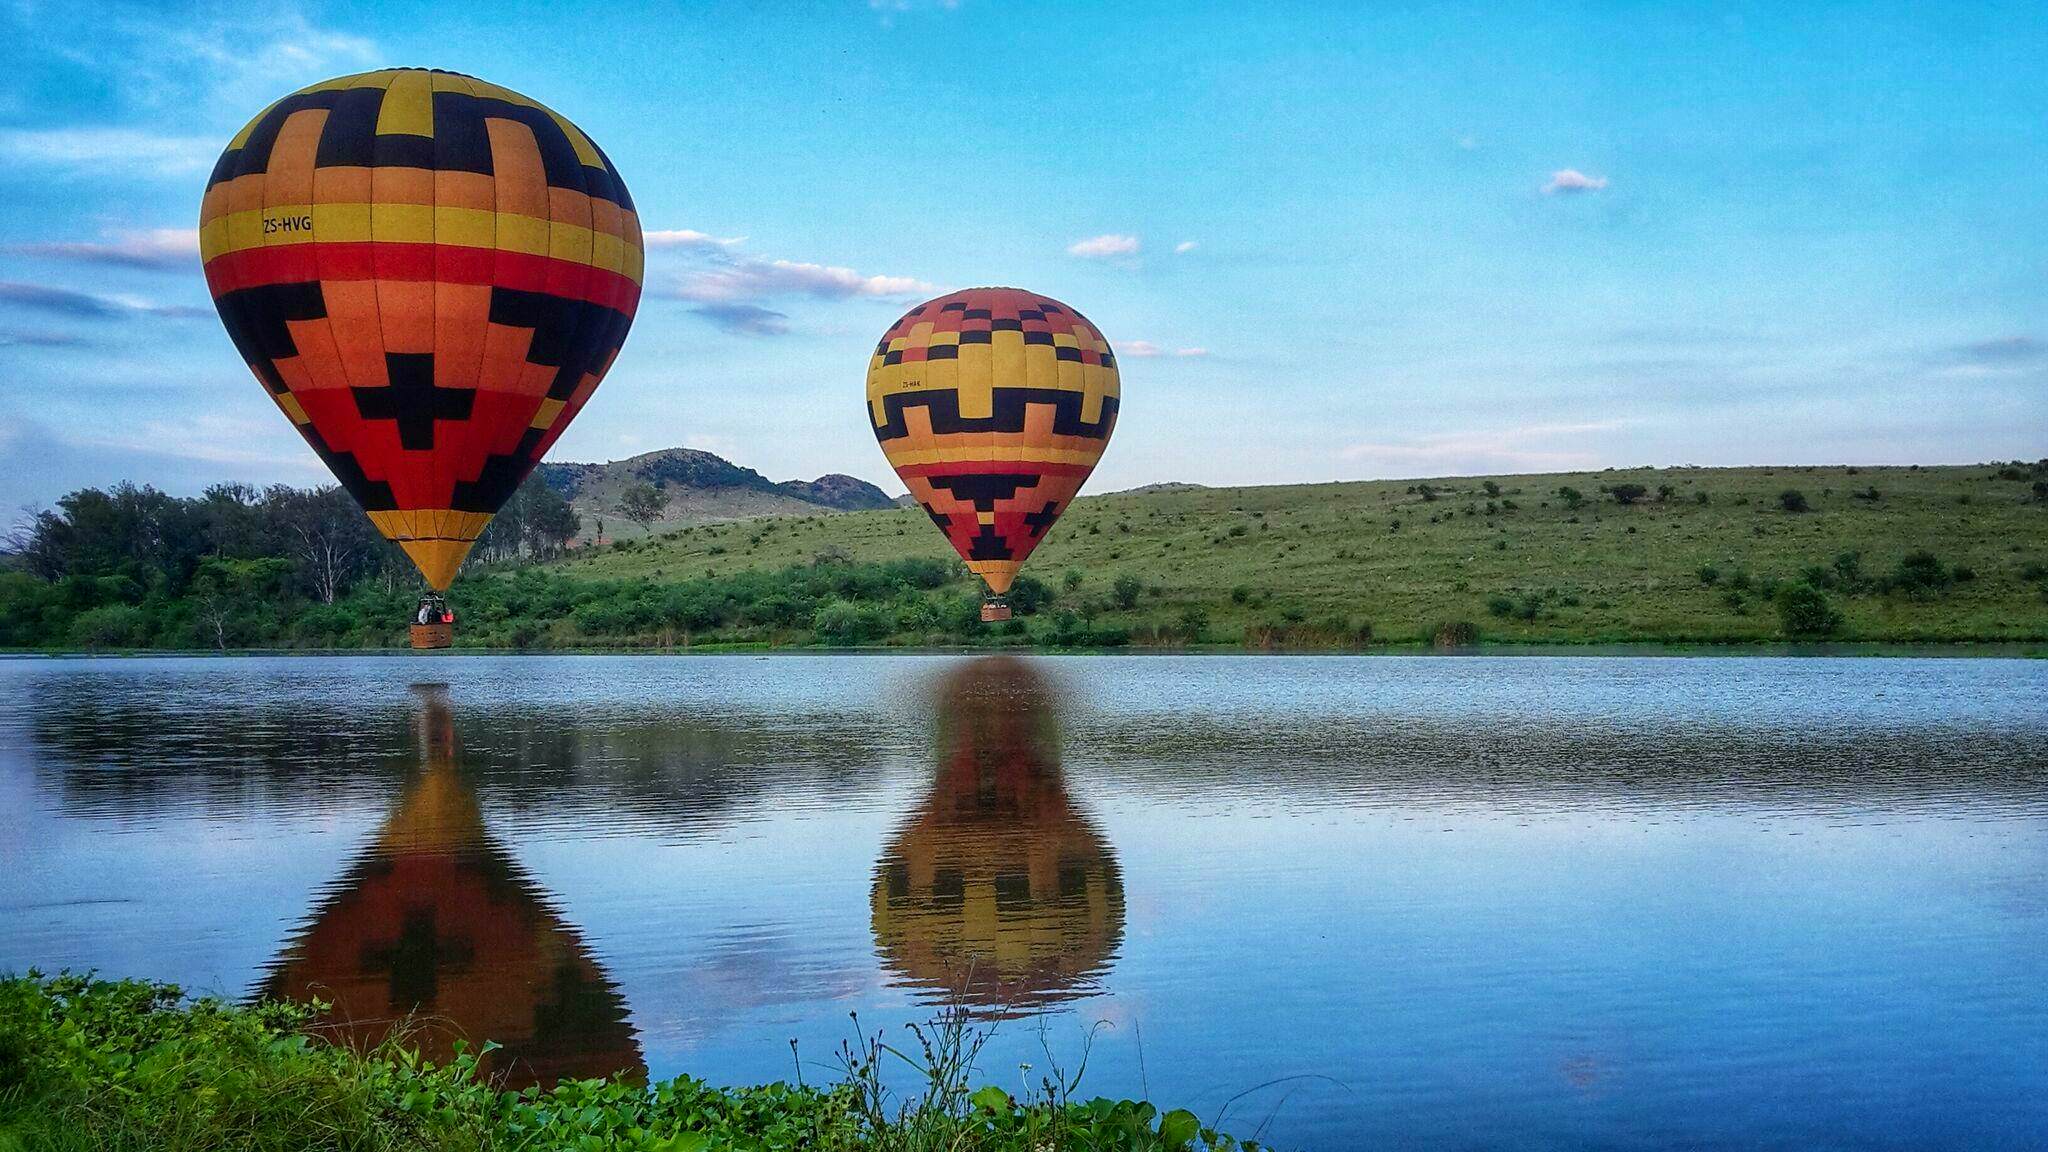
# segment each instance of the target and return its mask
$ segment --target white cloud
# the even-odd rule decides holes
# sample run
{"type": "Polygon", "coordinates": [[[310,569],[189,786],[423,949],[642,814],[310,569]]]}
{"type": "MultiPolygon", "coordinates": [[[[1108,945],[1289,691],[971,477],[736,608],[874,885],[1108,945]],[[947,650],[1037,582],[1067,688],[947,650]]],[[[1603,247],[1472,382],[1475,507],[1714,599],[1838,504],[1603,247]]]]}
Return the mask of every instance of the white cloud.
{"type": "Polygon", "coordinates": [[[1084,258],[1099,259],[1138,254],[1142,243],[1137,236],[1121,234],[1105,234],[1076,242],[1067,248],[1068,254],[1084,258]]]}
{"type": "Polygon", "coordinates": [[[1523,425],[1491,430],[1424,435],[1399,441],[1356,443],[1340,450],[1341,457],[1373,467],[1419,475],[1485,474],[1527,470],[1571,471],[1596,467],[1602,456],[1590,447],[1573,443],[1625,428],[1631,421],[1619,420],[1523,425]]]}
{"type": "Polygon", "coordinates": [[[143,231],[119,232],[100,242],[58,242],[17,245],[8,250],[24,255],[86,263],[155,269],[184,269],[198,263],[198,230],[161,228],[143,231]]]}
{"type": "Polygon", "coordinates": [[[126,294],[99,295],[49,285],[0,280],[0,304],[85,320],[120,319],[133,315],[148,315],[166,318],[191,318],[212,315],[211,309],[190,305],[160,304],[144,298],[126,294]]]}
{"type": "Polygon", "coordinates": [[[226,141],[197,136],[161,135],[130,128],[106,127],[34,130],[0,130],[0,160],[15,165],[63,169],[80,173],[159,177],[181,176],[210,168],[226,141]]]}
{"type": "Polygon", "coordinates": [[[826,299],[865,297],[886,298],[931,293],[932,285],[909,277],[861,274],[850,268],[784,260],[746,259],[694,273],[665,295],[702,303],[732,303],[784,296],[808,296],[826,299]]]}
{"type": "Polygon", "coordinates": [[[1590,176],[1575,169],[1555,170],[1550,181],[1542,190],[1545,195],[1574,194],[1603,190],[1609,186],[1608,178],[1604,176],[1590,176]]]}
{"type": "Polygon", "coordinates": [[[1193,240],[1185,240],[1175,245],[1173,251],[1177,254],[1185,254],[1194,251],[1199,245],[1197,241],[1193,240]]]}
{"type": "Polygon", "coordinates": [[[788,314],[747,303],[703,303],[689,311],[704,317],[723,330],[739,335],[766,336],[784,335],[789,331],[788,314]]]}
{"type": "Polygon", "coordinates": [[[672,248],[699,251],[720,252],[729,250],[743,243],[746,237],[718,238],[703,232],[689,229],[648,231],[643,233],[643,242],[647,248],[672,248]]]}
{"type": "Polygon", "coordinates": [[[1118,355],[1127,358],[1158,358],[1163,357],[1194,358],[1209,356],[1209,350],[1202,347],[1185,347],[1169,349],[1147,340],[1133,340],[1124,342],[1117,349],[1118,355]]]}

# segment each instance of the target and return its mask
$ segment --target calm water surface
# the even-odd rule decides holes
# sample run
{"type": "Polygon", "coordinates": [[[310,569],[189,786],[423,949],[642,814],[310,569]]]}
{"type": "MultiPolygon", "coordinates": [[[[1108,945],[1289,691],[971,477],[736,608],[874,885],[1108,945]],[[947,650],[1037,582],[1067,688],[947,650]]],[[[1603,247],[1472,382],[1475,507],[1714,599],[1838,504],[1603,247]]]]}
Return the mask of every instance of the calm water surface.
{"type": "Polygon", "coordinates": [[[792,1076],[790,1039],[818,1077],[852,1024],[891,1030],[958,996],[996,1024],[983,1077],[1012,1086],[1094,1043],[1083,1092],[1150,1097],[1298,1147],[2048,1147],[2048,661],[1575,658],[1005,658],[780,656],[0,661],[0,969],[89,967],[229,994],[320,995],[360,1031],[416,1005],[453,1035],[505,1042],[510,1075],[531,1080],[625,1069],[738,1083],[792,1076]]]}

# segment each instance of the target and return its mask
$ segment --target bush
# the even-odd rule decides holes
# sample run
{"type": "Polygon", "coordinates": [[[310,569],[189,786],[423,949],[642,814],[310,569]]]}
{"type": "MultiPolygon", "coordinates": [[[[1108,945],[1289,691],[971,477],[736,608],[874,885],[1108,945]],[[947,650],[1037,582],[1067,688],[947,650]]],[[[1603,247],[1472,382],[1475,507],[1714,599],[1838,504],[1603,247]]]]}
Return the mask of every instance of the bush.
{"type": "Polygon", "coordinates": [[[1135,608],[1142,590],[1142,582],[1136,577],[1127,573],[1119,575],[1112,581],[1111,598],[1116,607],[1123,610],[1130,610],[1135,608]]]}
{"type": "Polygon", "coordinates": [[[1948,587],[1954,577],[1935,554],[1925,550],[1917,550],[1908,554],[1898,562],[1889,581],[1890,588],[1915,596],[1932,594],[1948,587]]]}
{"type": "Polygon", "coordinates": [[[1779,505],[1783,511],[1790,513],[1801,513],[1809,510],[1809,506],[1806,498],[1802,492],[1796,489],[1786,489],[1779,494],[1778,499],[1779,505]]]}
{"type": "Polygon", "coordinates": [[[1575,488],[1568,486],[1562,486],[1556,490],[1568,510],[1576,510],[1585,503],[1585,496],[1575,488]]]}
{"type": "Polygon", "coordinates": [[[70,634],[72,643],[85,648],[124,647],[141,645],[146,642],[149,622],[147,613],[139,607],[125,604],[110,604],[85,611],[73,619],[70,634]]]}
{"type": "Polygon", "coordinates": [[[1191,605],[1182,609],[1178,616],[1178,627],[1185,641],[1189,643],[1200,643],[1210,625],[1207,610],[1198,605],[1191,605]]]}
{"type": "Polygon", "coordinates": [[[1718,582],[1720,575],[1719,569],[1711,565],[1703,565],[1697,571],[1698,579],[1703,586],[1712,586],[1718,582]]]}
{"type": "Polygon", "coordinates": [[[893,630],[894,619],[886,616],[877,606],[835,599],[816,610],[812,623],[813,630],[826,642],[843,645],[855,645],[885,637],[893,630]]]}
{"type": "Polygon", "coordinates": [[[1617,504],[1626,506],[1634,504],[1647,493],[1647,489],[1641,484],[1627,483],[1610,487],[1608,491],[1617,504]]]}
{"type": "Polygon", "coordinates": [[[1487,600],[1487,609],[1490,614],[1498,618],[1505,618],[1513,613],[1515,607],[1513,599],[1503,595],[1495,595],[1487,600]]]}
{"type": "Polygon", "coordinates": [[[1018,616],[1032,616],[1054,599],[1053,591],[1046,583],[1026,574],[1016,579],[1004,597],[1018,616]]]}
{"type": "Polygon", "coordinates": [[[1831,635],[1844,623],[1842,613],[1834,607],[1824,592],[1808,583],[1786,583],[1778,589],[1774,599],[1783,630],[1790,636],[1811,637],[1831,635]]]}

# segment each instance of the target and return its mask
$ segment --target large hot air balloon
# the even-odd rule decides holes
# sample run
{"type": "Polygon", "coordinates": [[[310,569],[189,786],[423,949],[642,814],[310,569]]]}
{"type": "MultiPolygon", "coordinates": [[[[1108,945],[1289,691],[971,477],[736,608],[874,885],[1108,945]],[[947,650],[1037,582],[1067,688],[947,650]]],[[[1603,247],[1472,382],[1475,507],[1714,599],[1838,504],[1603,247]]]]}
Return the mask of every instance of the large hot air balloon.
{"type": "MultiPolygon", "coordinates": [[[[267,108],[235,136],[212,171],[201,210],[201,248],[209,287],[229,335],[269,394],[382,532],[407,552],[435,594],[446,590],[478,535],[587,401],[622,346],[638,303],[643,263],[642,233],[625,185],[603,152],[571,122],[527,97],[470,76],[422,69],[389,69],[332,79],[297,91],[267,108]]],[[[437,595],[425,599],[418,623],[445,624],[437,595]]]]}
{"type": "Polygon", "coordinates": [[[869,418],[890,465],[990,592],[983,620],[1008,619],[1009,610],[1003,599],[1023,562],[1074,497],[1105,449],[1119,410],[1119,379],[1110,345],[1081,313],[1051,298],[1014,288],[974,288],[942,296],[911,309],[884,334],[871,359],[866,387],[869,418]]]}

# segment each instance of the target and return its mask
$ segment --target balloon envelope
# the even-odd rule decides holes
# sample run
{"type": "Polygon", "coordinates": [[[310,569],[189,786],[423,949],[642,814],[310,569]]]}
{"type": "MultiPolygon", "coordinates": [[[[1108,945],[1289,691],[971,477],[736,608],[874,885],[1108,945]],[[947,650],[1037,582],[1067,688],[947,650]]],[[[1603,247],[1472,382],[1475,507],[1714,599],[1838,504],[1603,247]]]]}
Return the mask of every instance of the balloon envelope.
{"type": "Polygon", "coordinates": [[[892,467],[966,562],[998,596],[1009,589],[1021,565],[1072,500],[1105,449],[1119,411],[1119,378],[1110,345],[1083,315],[1051,298],[1012,288],[976,288],[940,297],[911,309],[889,329],[875,349],[867,375],[867,403],[872,427],[892,467]]]}
{"type": "Polygon", "coordinates": [[[212,173],[201,208],[201,249],[210,290],[229,335],[273,399],[384,534],[407,550],[432,588],[446,589],[477,536],[586,402],[615,358],[638,306],[643,253],[640,227],[624,184],[605,155],[572,123],[522,95],[475,78],[441,71],[394,69],[337,78],[302,89],[267,108],[232,139],[212,173]]]}

